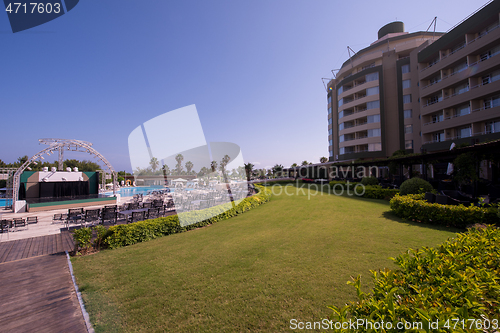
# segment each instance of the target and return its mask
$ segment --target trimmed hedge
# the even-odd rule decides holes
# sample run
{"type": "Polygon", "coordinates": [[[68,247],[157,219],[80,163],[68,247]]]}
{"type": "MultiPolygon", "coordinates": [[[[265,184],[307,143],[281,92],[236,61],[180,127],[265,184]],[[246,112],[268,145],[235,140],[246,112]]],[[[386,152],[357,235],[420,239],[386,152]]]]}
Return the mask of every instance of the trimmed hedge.
{"type": "Polygon", "coordinates": [[[389,200],[397,194],[399,193],[399,189],[384,189],[379,185],[368,185],[364,186],[364,194],[363,191],[363,186],[359,186],[356,188],[356,185],[362,185],[362,183],[351,182],[350,181],[348,185],[346,181],[330,181],[329,183],[331,188],[337,192],[341,191],[339,185],[342,186],[343,190],[347,192],[348,191],[354,193],[355,187],[356,189],[356,195],[366,198],[375,199],[380,199],[389,200]]]}
{"type": "Polygon", "coordinates": [[[259,193],[251,197],[243,199],[234,207],[229,203],[209,208],[199,211],[195,211],[184,213],[183,218],[189,219],[190,217],[198,221],[202,219],[203,215],[206,214],[211,216],[214,211],[220,211],[220,213],[196,223],[183,227],[181,226],[177,215],[142,221],[124,225],[118,225],[110,227],[103,241],[104,244],[113,249],[124,246],[131,245],[171,234],[178,233],[194,229],[215,223],[229,218],[238,215],[270,200],[271,196],[271,191],[263,186],[255,185],[259,189],[259,193]]]}
{"type": "Polygon", "coordinates": [[[401,185],[400,188],[400,195],[416,194],[420,194],[433,191],[434,190],[431,184],[425,180],[417,177],[416,177],[405,180],[401,185]]]}
{"type": "Polygon", "coordinates": [[[408,220],[431,224],[450,226],[464,229],[468,226],[476,224],[500,224],[500,219],[498,216],[498,209],[492,207],[488,208],[483,208],[474,206],[452,205],[445,205],[434,203],[430,203],[424,200],[424,194],[412,194],[404,196],[396,195],[390,202],[390,209],[399,217],[408,220]]]}
{"type": "Polygon", "coordinates": [[[376,177],[372,176],[368,177],[363,177],[361,181],[361,184],[366,185],[364,186],[373,185],[371,186],[380,184],[379,183],[378,179],[376,177]]]}
{"type": "Polygon", "coordinates": [[[371,271],[375,286],[370,293],[365,293],[360,290],[360,276],[347,283],[355,286],[358,300],[342,307],[330,306],[332,313],[329,319],[334,323],[344,322],[343,332],[469,332],[474,331],[483,332],[493,332],[494,318],[497,326],[500,313],[500,249],[500,230],[491,226],[483,229],[472,229],[453,238],[436,248],[424,248],[420,250],[411,250],[393,259],[399,267],[397,270],[371,271]],[[384,329],[370,330],[367,322],[380,325],[381,321],[385,322],[384,329]],[[412,323],[422,323],[420,330],[410,328],[412,323]],[[362,326],[346,325],[350,322],[362,321],[362,326]],[[404,322],[411,324],[404,330],[404,322]],[[466,329],[462,329],[463,319],[466,329]],[[388,330],[388,323],[393,327],[388,330]]]}

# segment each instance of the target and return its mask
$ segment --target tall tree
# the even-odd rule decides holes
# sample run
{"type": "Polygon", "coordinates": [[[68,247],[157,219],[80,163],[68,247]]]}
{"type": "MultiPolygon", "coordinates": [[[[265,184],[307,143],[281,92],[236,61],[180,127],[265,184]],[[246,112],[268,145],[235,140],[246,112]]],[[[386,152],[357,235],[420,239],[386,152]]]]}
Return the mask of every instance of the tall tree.
{"type": "Polygon", "coordinates": [[[220,163],[220,169],[223,175],[224,179],[224,180],[227,184],[227,180],[226,167],[230,160],[230,159],[229,155],[225,155],[222,159],[220,163]]]}
{"type": "Polygon", "coordinates": [[[158,168],[159,164],[159,163],[158,159],[156,157],[152,157],[149,164],[150,164],[151,168],[154,174],[158,168]]]}
{"type": "Polygon", "coordinates": [[[301,163],[302,166],[307,165],[309,165],[309,162],[306,160],[302,161],[302,165],[301,163]]]}
{"type": "Polygon", "coordinates": [[[212,160],[211,165],[212,172],[215,172],[217,169],[217,165],[219,164],[215,161],[213,161],[212,160]]]}
{"type": "Polygon", "coordinates": [[[188,175],[191,174],[191,170],[192,170],[194,165],[191,161],[187,161],[185,164],[186,170],[187,168],[187,173],[188,175]]]}
{"type": "Polygon", "coordinates": [[[290,166],[293,168],[298,166],[298,164],[296,163],[294,163],[290,166]]]}
{"type": "Polygon", "coordinates": [[[175,158],[175,159],[177,162],[176,168],[177,174],[179,174],[180,175],[182,171],[182,162],[184,158],[182,154],[178,154],[175,158]]]}
{"type": "Polygon", "coordinates": [[[250,182],[251,178],[251,176],[253,172],[254,165],[253,164],[249,162],[250,163],[245,163],[244,166],[247,178],[247,181],[250,182]]]}
{"type": "Polygon", "coordinates": [[[279,164],[277,164],[272,168],[272,172],[274,177],[278,177],[282,176],[283,168],[284,168],[283,165],[279,164]]]}

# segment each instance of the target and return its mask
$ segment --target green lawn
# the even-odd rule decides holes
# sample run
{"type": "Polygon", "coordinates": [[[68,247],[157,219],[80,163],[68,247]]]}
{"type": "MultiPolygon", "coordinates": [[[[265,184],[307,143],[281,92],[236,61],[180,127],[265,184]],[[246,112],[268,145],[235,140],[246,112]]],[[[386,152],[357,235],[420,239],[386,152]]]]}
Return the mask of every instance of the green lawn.
{"type": "Polygon", "coordinates": [[[370,287],[370,269],[395,268],[389,257],[394,257],[410,248],[436,245],[453,236],[456,230],[446,229],[406,222],[390,214],[388,203],[384,201],[328,195],[316,191],[297,193],[293,187],[293,196],[274,196],[270,202],[234,218],[203,228],[115,250],[106,250],[94,255],[72,258],[76,278],[96,332],[144,332],[157,331],[180,332],[257,332],[289,331],[289,321],[294,318],[300,321],[317,321],[329,315],[328,305],[340,305],[356,298],[354,288],[346,284],[350,277],[362,274],[366,288],[370,287]],[[309,199],[307,194],[317,194],[309,199]]]}

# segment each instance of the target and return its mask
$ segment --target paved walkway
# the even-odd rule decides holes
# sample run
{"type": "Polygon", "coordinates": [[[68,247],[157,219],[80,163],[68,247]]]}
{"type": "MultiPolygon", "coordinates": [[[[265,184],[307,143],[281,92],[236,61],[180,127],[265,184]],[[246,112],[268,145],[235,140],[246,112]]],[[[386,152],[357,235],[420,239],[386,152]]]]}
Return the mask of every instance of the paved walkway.
{"type": "Polygon", "coordinates": [[[65,253],[58,253],[9,262],[0,264],[1,287],[0,292],[0,331],[5,332],[87,332],[87,330],[72,281],[69,270],[65,253]]]}
{"type": "Polygon", "coordinates": [[[58,234],[14,240],[0,243],[0,263],[14,261],[43,255],[59,253],[64,253],[64,251],[72,251],[74,248],[74,243],[71,235],[68,231],[64,231],[58,234]]]}

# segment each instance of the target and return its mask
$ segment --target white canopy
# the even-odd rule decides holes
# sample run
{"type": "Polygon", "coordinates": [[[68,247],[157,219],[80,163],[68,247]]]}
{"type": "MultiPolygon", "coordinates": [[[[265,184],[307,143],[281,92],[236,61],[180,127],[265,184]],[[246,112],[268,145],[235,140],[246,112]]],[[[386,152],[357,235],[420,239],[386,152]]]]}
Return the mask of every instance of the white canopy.
{"type": "Polygon", "coordinates": [[[187,182],[187,180],[186,179],[179,178],[177,179],[171,181],[173,182],[187,182]]]}

